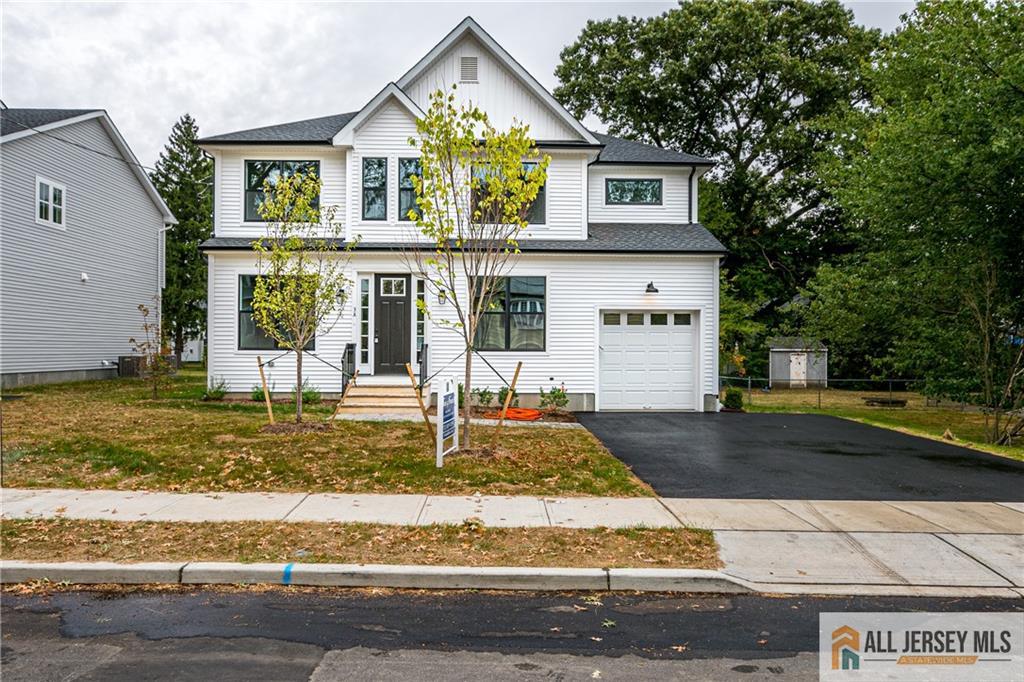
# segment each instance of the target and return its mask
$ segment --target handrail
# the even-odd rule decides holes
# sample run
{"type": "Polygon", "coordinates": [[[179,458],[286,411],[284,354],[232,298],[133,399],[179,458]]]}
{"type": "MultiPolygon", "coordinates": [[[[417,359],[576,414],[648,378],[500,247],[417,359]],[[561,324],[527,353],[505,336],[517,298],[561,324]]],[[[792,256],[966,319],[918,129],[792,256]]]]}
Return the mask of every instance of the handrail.
{"type": "Polygon", "coordinates": [[[356,374],[356,343],[347,343],[342,355],[342,392],[344,392],[350,380],[354,378],[356,374]]]}
{"type": "Polygon", "coordinates": [[[418,389],[421,393],[427,377],[429,377],[428,368],[428,358],[429,344],[424,343],[420,354],[419,363],[418,389]]]}

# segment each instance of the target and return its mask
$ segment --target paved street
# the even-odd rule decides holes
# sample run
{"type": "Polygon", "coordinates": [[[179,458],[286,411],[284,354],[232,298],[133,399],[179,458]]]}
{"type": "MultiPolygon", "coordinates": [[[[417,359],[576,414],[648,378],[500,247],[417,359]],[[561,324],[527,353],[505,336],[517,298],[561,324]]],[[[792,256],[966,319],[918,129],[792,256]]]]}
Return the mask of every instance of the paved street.
{"type": "Polygon", "coordinates": [[[1024,462],[825,415],[788,414],[614,413],[579,413],[579,420],[662,497],[815,500],[980,501],[1024,502],[1024,462]]]}
{"type": "Polygon", "coordinates": [[[755,596],[611,595],[558,594],[444,593],[279,590],[256,592],[198,590],[178,593],[119,593],[71,592],[42,596],[2,595],[4,682],[60,680],[124,680],[215,679],[219,680],[452,679],[582,679],[817,679],[817,636],[819,611],[925,610],[932,611],[1021,611],[1022,600],[886,598],[768,598],[755,596]]]}

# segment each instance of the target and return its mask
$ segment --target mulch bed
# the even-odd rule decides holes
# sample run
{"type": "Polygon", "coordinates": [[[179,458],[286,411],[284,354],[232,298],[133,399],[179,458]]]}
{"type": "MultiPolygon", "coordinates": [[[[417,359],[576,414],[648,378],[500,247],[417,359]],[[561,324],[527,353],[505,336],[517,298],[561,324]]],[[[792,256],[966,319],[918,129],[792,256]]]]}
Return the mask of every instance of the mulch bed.
{"type": "MultiPolygon", "coordinates": [[[[553,423],[576,423],[577,420],[573,412],[546,412],[542,411],[542,416],[535,421],[553,423]]],[[[485,415],[500,412],[500,407],[480,408],[482,407],[473,407],[471,414],[473,418],[486,419],[491,419],[495,417],[485,415]]],[[[428,410],[428,414],[436,417],[437,411],[435,406],[431,406],[428,410]]],[[[462,407],[459,410],[459,419],[461,420],[463,414],[462,407]]],[[[509,419],[505,421],[513,421],[509,419]]]]}

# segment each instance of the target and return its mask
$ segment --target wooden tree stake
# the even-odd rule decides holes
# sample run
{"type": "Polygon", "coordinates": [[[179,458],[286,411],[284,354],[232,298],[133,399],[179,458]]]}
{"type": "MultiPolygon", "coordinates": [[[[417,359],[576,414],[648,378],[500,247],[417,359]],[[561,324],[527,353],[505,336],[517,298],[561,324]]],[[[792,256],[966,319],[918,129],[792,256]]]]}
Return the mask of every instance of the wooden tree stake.
{"type": "Polygon", "coordinates": [[[336,417],[349,391],[355,384],[359,374],[359,369],[356,368],[353,375],[348,383],[339,399],[339,400],[331,417],[331,422],[336,417]]]}
{"type": "Polygon", "coordinates": [[[272,404],[263,367],[261,356],[257,356],[257,361],[266,405],[270,424],[273,425],[275,421],[272,408],[272,404]]]}
{"type": "Polygon", "coordinates": [[[515,392],[515,388],[522,366],[522,361],[518,361],[511,384],[507,393],[500,415],[498,424],[495,431],[495,445],[497,441],[498,432],[503,425],[506,416],[507,410],[513,398],[515,392]]]}
{"type": "Polygon", "coordinates": [[[429,419],[426,407],[422,398],[421,391],[417,386],[416,380],[410,363],[406,363],[406,368],[414,390],[420,409],[428,430],[432,445],[435,440],[435,431],[429,419]]]}

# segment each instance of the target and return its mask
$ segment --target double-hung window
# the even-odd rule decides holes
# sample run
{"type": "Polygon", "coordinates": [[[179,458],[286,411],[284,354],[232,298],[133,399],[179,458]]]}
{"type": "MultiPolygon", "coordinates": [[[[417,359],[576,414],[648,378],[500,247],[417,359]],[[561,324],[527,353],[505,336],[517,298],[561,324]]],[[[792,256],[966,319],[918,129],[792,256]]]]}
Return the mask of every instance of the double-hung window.
{"type": "Polygon", "coordinates": [[[605,205],[662,205],[662,198],[663,182],[661,178],[643,179],[620,179],[608,178],[605,182],[605,205]]]}
{"type": "MultiPolygon", "coordinates": [[[[535,199],[525,211],[525,217],[528,224],[546,224],[546,182],[539,189],[535,199]]],[[[487,181],[487,172],[485,168],[474,167],[473,172],[478,184],[473,191],[471,199],[472,209],[476,210],[479,200],[488,195],[487,181]]],[[[538,164],[534,162],[523,162],[522,166],[524,174],[534,171],[538,164]]]]}
{"type": "Polygon", "coordinates": [[[41,177],[36,177],[37,188],[36,195],[36,218],[37,222],[63,228],[65,224],[65,186],[41,177]]]}
{"type": "Polygon", "coordinates": [[[416,200],[416,191],[412,180],[412,176],[421,177],[421,171],[420,158],[399,158],[398,163],[399,214],[397,218],[401,221],[410,221],[416,219],[410,216],[411,211],[417,218],[420,213],[416,200]]]}
{"type": "Polygon", "coordinates": [[[245,165],[246,176],[244,208],[246,222],[266,222],[259,212],[259,206],[265,200],[264,187],[265,180],[272,187],[283,178],[287,178],[297,173],[308,175],[320,176],[320,161],[256,160],[246,160],[245,165]]]}
{"type": "MultiPolygon", "coordinates": [[[[280,349],[282,346],[257,325],[253,318],[253,302],[255,285],[258,275],[239,275],[238,335],[238,350],[269,350],[280,349]]],[[[315,338],[303,350],[315,350],[315,338]]]]}
{"type": "Polygon", "coordinates": [[[387,158],[381,157],[379,158],[363,158],[362,163],[362,220],[387,221],[387,181],[388,167],[387,158]]]}
{"type": "Polygon", "coordinates": [[[480,350],[541,351],[545,350],[546,308],[546,279],[542,277],[513,277],[499,278],[495,283],[487,310],[483,315],[476,332],[476,347],[480,350]]]}

